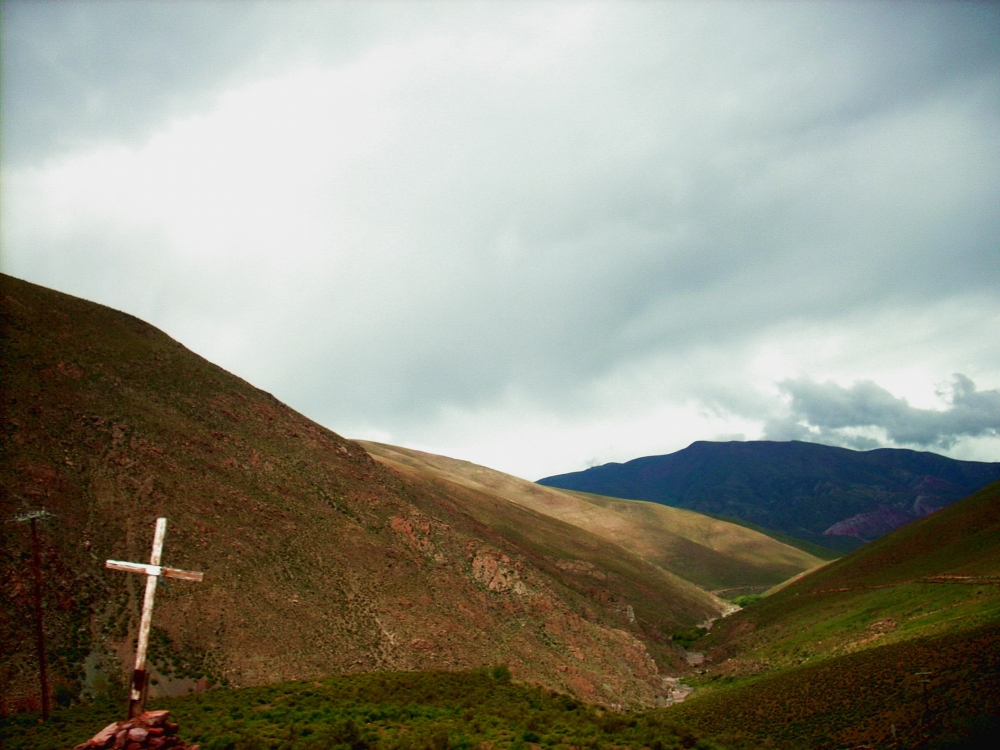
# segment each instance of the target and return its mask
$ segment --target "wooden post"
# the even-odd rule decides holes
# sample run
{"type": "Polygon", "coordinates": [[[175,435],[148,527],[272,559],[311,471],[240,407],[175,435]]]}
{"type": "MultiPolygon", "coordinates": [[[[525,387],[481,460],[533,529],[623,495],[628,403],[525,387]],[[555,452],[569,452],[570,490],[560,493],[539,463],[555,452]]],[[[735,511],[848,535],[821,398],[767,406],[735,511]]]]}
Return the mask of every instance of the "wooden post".
{"type": "Polygon", "coordinates": [[[27,512],[10,520],[21,522],[29,521],[31,529],[34,589],[34,602],[36,634],[36,648],[39,667],[41,694],[41,704],[43,721],[48,719],[50,706],[47,676],[47,663],[44,634],[41,587],[42,582],[40,558],[40,548],[37,525],[39,519],[43,520],[55,516],[44,509],[27,512]]]}
{"type": "Polygon", "coordinates": [[[156,525],[151,557],[149,565],[111,560],[106,560],[106,568],[144,574],[147,578],[137,644],[135,664],[132,675],[128,718],[138,717],[144,710],[148,688],[148,672],[146,668],[146,660],[155,594],[158,580],[161,575],[172,578],[197,582],[203,579],[203,573],[169,568],[165,568],[160,565],[166,529],[167,518],[158,518],[156,525]]]}

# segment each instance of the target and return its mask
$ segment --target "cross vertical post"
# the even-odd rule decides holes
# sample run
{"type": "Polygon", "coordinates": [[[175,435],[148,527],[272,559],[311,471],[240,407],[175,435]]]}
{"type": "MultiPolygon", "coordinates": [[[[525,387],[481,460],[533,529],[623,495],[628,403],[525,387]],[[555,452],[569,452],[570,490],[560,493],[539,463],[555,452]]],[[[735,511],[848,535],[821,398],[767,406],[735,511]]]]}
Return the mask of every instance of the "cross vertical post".
{"type": "MultiPolygon", "coordinates": [[[[130,706],[129,717],[131,718],[142,712],[148,688],[148,675],[145,668],[154,599],[159,576],[154,574],[147,577],[138,637],[136,656],[130,698],[130,706]],[[138,711],[134,709],[138,702],[138,711]]],[[[156,523],[150,566],[159,566],[161,560],[166,528],[167,518],[159,518],[156,523]]]]}
{"type": "Polygon", "coordinates": [[[147,577],[138,637],[135,663],[132,675],[128,718],[138,717],[144,710],[148,687],[148,673],[146,669],[146,661],[154,600],[158,580],[161,575],[172,578],[197,582],[202,581],[203,573],[163,567],[160,565],[166,529],[167,518],[157,518],[151,557],[148,565],[110,560],[106,560],[106,568],[145,574],[147,577]]]}

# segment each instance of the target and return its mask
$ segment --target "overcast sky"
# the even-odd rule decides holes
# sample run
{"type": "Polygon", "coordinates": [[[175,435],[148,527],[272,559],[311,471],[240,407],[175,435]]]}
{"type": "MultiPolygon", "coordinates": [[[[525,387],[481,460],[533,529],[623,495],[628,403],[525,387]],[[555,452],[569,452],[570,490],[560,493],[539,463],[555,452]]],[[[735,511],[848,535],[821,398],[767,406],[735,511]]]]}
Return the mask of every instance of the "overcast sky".
{"type": "Polygon", "coordinates": [[[335,431],[464,458],[530,479],[683,448],[697,439],[803,439],[857,448],[908,447],[976,460],[1000,461],[1000,5],[985,3],[461,3],[5,2],[2,6],[2,158],[0,162],[0,269],[9,274],[130,312],[335,431]]]}

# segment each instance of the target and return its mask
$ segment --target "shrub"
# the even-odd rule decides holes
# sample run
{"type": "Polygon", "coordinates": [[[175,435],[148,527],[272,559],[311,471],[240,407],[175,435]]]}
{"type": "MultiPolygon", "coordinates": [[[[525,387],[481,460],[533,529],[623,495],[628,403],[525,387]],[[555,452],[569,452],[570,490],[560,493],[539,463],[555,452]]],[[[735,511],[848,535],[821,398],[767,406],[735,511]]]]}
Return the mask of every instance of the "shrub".
{"type": "Polygon", "coordinates": [[[512,676],[508,666],[501,664],[494,667],[491,671],[491,675],[497,682],[504,683],[509,683],[512,676]]]}
{"type": "Polygon", "coordinates": [[[705,628],[696,627],[674,633],[672,637],[673,642],[685,649],[687,649],[696,641],[705,635],[709,631],[705,628]]]}

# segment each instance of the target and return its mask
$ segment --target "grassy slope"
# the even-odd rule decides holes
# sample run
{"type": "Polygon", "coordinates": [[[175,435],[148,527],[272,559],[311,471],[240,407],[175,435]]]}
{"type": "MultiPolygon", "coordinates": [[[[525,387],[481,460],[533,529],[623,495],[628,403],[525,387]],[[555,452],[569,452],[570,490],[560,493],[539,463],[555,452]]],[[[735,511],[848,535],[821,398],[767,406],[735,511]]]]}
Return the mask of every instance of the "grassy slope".
{"type": "Polygon", "coordinates": [[[709,513],[704,513],[704,515],[748,528],[768,536],[778,541],[801,550],[813,556],[825,561],[833,560],[843,556],[844,552],[821,546],[811,542],[763,527],[745,520],[733,517],[709,513]]]}
{"type": "Polygon", "coordinates": [[[995,586],[1000,577],[1000,483],[995,483],[959,503],[909,525],[827,565],[765,599],[746,612],[726,623],[708,640],[725,653],[736,650],[783,664],[792,659],[853,649],[869,643],[897,641],[971,625],[1000,617],[1000,597],[995,586]],[[950,578],[954,576],[982,576],[986,578],[950,578]]]}
{"type": "Polygon", "coordinates": [[[923,706],[913,672],[933,670],[931,688],[938,704],[933,720],[947,724],[966,714],[987,713],[1000,703],[1000,483],[996,483],[954,505],[884,537],[859,550],[812,573],[723,622],[699,644],[714,660],[700,696],[684,706],[682,714],[702,723],[718,722],[724,712],[728,725],[750,727],[769,736],[802,737],[810,722],[842,743],[884,742],[891,722],[912,732],[923,706]]]}
{"type": "Polygon", "coordinates": [[[664,570],[711,590],[771,586],[819,563],[819,559],[758,532],[692,512],[641,501],[629,501],[549,488],[471,463],[409,449],[361,441],[362,445],[377,458],[449,481],[455,485],[477,489],[592,533],[629,550],[664,570]]]}
{"type": "MultiPolygon", "coordinates": [[[[164,563],[205,572],[205,583],[166,582],[157,593],[152,656],[164,688],[198,677],[246,686],[341,672],[465,668],[506,661],[517,675],[597,701],[650,704],[661,684],[647,652],[619,611],[621,606],[581,592],[577,577],[553,565],[536,565],[537,552],[465,512],[451,487],[432,486],[378,465],[363,449],[291,410],[272,397],[195,355],[147,323],[101,306],[2,276],[0,374],[3,440],[0,458],[0,516],[45,504],[59,519],[42,525],[46,618],[53,686],[72,696],[123,676],[138,619],[141,585],[136,576],[104,570],[104,559],[145,560],[156,516],[169,517],[164,563]]],[[[28,534],[21,524],[0,526],[0,642],[0,709],[24,708],[36,700],[28,534]]],[[[703,594],[694,600],[662,579],[650,582],[651,597],[672,600],[674,621],[662,627],[686,627],[718,611],[703,594]]]]}
{"type": "Polygon", "coordinates": [[[614,513],[627,520],[627,525],[612,527],[619,542],[640,551],[648,559],[713,589],[759,588],[780,582],[822,563],[820,558],[760,531],[695,512],[644,501],[625,500],[572,491],[563,491],[590,504],[614,513]]]}

